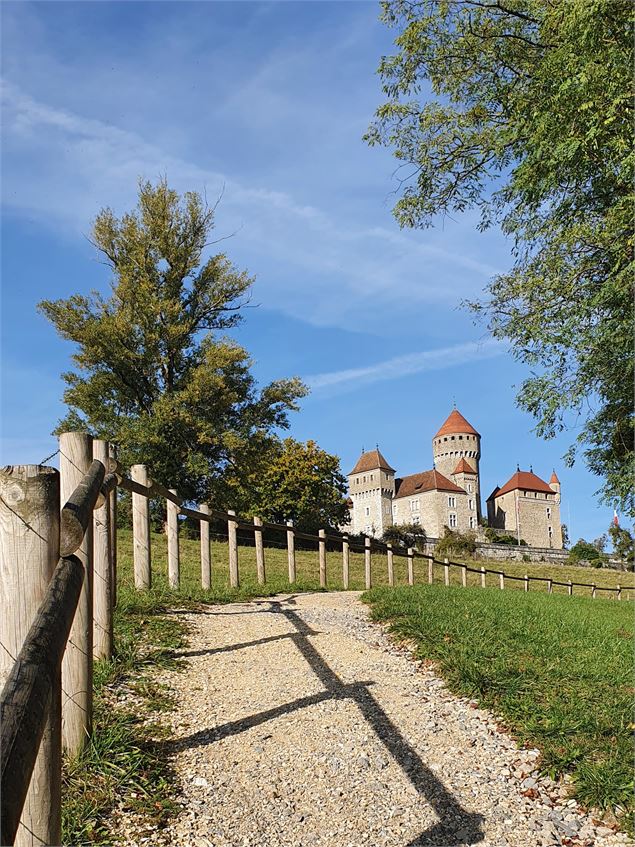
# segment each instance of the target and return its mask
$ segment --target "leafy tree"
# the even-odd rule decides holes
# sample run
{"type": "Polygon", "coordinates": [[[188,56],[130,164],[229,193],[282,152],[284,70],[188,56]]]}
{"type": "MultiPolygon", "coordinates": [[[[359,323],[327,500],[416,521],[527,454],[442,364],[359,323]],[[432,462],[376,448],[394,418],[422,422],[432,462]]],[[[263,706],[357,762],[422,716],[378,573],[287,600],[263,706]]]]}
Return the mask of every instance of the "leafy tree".
{"type": "Polygon", "coordinates": [[[632,199],[633,161],[632,130],[633,4],[628,0],[570,0],[558,4],[541,0],[395,0],[383,4],[383,21],[399,29],[396,54],[382,59],[379,70],[387,98],[366,136],[367,142],[392,147],[400,164],[400,196],[394,211],[401,226],[428,227],[436,214],[449,215],[475,207],[480,210],[482,229],[498,222],[514,245],[514,265],[489,283],[486,301],[470,304],[476,315],[486,320],[494,337],[510,340],[511,355],[530,366],[530,376],[523,382],[516,402],[536,417],[538,434],[550,438],[574,421],[582,431],[566,457],[571,464],[581,444],[589,469],[605,480],[601,493],[604,502],[618,501],[633,514],[632,314],[631,285],[633,270],[632,199]],[[420,97],[426,80],[430,93],[420,97]]]}
{"type": "Polygon", "coordinates": [[[586,561],[596,567],[601,567],[603,560],[603,555],[594,544],[587,541],[581,538],[571,548],[569,552],[569,561],[573,562],[586,561]]]}
{"type": "Polygon", "coordinates": [[[288,427],[288,414],[307,391],[298,379],[279,380],[257,391],[246,350],[217,332],[236,325],[253,279],[235,268],[223,253],[203,259],[213,225],[213,213],[195,192],[180,196],[162,180],[155,184],[140,182],[137,209],[118,219],[110,209],[101,210],[93,226],[93,242],[112,273],[111,296],[76,294],[65,300],[44,301],[38,306],[62,337],[78,345],[73,360],[77,370],[63,374],[68,415],[58,424],[58,430],[81,429],[118,443],[123,464],[146,463],[156,479],[189,499],[210,498],[216,505],[230,506],[226,501],[227,479],[251,474],[277,439],[275,429],[288,427]]]}
{"type": "Polygon", "coordinates": [[[592,544],[596,549],[599,553],[603,553],[605,551],[606,545],[608,541],[608,537],[606,533],[603,533],[602,535],[593,540],[592,544]]]}
{"type": "Polygon", "coordinates": [[[341,474],[339,458],[323,450],[313,441],[299,442],[290,437],[273,447],[258,473],[250,480],[249,487],[254,493],[251,510],[266,520],[281,523],[291,519],[300,530],[315,533],[321,528],[336,528],[345,522],[348,516],[348,507],[346,497],[347,486],[345,477],[341,474]]]}
{"type": "Polygon", "coordinates": [[[561,524],[562,542],[564,549],[568,548],[569,542],[569,535],[568,526],[565,524],[561,524]]]}
{"type": "Polygon", "coordinates": [[[411,523],[388,527],[383,531],[382,541],[404,548],[415,548],[422,552],[427,537],[422,525],[411,523]]]}
{"type": "Polygon", "coordinates": [[[615,555],[622,561],[632,570],[635,564],[635,540],[629,530],[618,525],[613,524],[608,528],[608,533],[612,543],[615,555]]]}

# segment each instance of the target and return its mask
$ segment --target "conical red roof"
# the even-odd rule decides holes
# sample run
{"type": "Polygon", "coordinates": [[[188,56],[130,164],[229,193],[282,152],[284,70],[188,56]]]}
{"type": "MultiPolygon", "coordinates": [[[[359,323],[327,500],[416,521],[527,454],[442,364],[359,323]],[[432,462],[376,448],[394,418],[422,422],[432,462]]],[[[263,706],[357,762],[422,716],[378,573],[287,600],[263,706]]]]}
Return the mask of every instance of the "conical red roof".
{"type": "Polygon", "coordinates": [[[550,478],[550,484],[560,484],[559,478],[558,478],[554,469],[550,478]]]}
{"type": "Polygon", "coordinates": [[[472,425],[465,419],[457,409],[453,409],[449,416],[434,437],[436,438],[440,436],[457,433],[479,435],[472,425]]]}
{"type": "Polygon", "coordinates": [[[393,472],[395,471],[388,463],[379,450],[377,449],[362,453],[355,466],[350,474],[359,473],[377,469],[381,469],[393,472]]]}
{"type": "Polygon", "coordinates": [[[476,471],[470,465],[465,458],[461,458],[453,472],[453,474],[465,473],[470,474],[476,474],[476,471]]]}

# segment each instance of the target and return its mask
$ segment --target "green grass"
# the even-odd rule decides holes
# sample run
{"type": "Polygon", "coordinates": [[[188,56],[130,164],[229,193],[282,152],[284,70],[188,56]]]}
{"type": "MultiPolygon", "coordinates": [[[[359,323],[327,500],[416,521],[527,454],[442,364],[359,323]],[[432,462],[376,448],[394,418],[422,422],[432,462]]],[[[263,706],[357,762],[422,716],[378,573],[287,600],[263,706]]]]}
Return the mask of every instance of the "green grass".
{"type": "Polygon", "coordinates": [[[583,806],[617,810],[631,816],[634,810],[632,721],[633,681],[633,613],[631,604],[530,593],[423,586],[391,590],[375,588],[363,595],[375,620],[390,621],[395,636],[415,641],[419,658],[433,660],[453,691],[474,698],[498,714],[522,744],[538,748],[542,751],[541,768],[550,775],[572,774],[575,797],[583,806]]]}

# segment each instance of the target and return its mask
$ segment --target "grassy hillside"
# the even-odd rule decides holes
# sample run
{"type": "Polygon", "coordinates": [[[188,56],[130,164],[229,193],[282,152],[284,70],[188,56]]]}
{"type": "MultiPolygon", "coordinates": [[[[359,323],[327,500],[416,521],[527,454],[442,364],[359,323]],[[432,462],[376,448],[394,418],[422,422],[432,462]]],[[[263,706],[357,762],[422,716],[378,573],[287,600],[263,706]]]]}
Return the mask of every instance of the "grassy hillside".
{"type": "MultiPolygon", "coordinates": [[[[181,595],[193,599],[222,601],[289,590],[286,549],[269,547],[265,549],[267,584],[263,588],[257,585],[254,547],[239,546],[240,591],[234,592],[228,586],[228,544],[222,540],[212,541],[212,590],[204,593],[200,586],[200,547],[198,541],[181,539],[181,595]]],[[[479,560],[467,564],[503,571],[512,576],[532,576],[585,583],[595,583],[599,586],[614,587],[619,583],[623,587],[622,598],[635,598],[633,574],[610,570],[512,562],[487,561],[479,560]]],[[[319,590],[318,552],[297,550],[296,554],[297,590],[319,590]]],[[[152,534],[152,561],[153,587],[158,595],[168,591],[167,580],[167,541],[165,535],[152,534]]],[[[119,578],[124,586],[133,586],[132,567],[132,533],[128,530],[119,530],[119,578]]],[[[342,589],[342,558],[339,550],[327,553],[327,586],[333,590],[342,589]]],[[[350,589],[364,590],[364,557],[362,553],[350,553],[350,589]]],[[[387,556],[372,553],[372,585],[387,585],[387,556]]],[[[398,585],[407,583],[407,559],[394,556],[395,580],[398,585]]],[[[414,559],[415,584],[428,582],[428,561],[423,559],[414,559]]],[[[434,582],[443,582],[443,565],[434,565],[434,582]]],[[[460,568],[450,568],[451,584],[460,584],[460,568]]],[[[546,583],[530,583],[530,592],[546,593],[546,583]]],[[[505,585],[505,590],[523,590],[523,583],[509,580],[505,585]]],[[[480,575],[468,573],[468,585],[480,585],[480,575]]],[[[497,587],[499,578],[495,575],[487,575],[487,586],[497,587]]],[[[574,589],[576,594],[590,596],[590,589],[574,589]]],[[[566,589],[554,585],[554,593],[566,593],[566,589]]],[[[605,599],[614,595],[599,593],[597,597],[605,599]]]]}
{"type": "Polygon", "coordinates": [[[515,593],[492,590],[468,591],[440,586],[417,586],[393,589],[375,588],[364,595],[376,620],[389,621],[396,635],[416,641],[418,657],[434,660],[453,691],[474,698],[501,716],[522,744],[538,747],[542,752],[542,768],[553,776],[568,772],[573,776],[575,797],[586,806],[617,809],[619,813],[633,811],[632,673],[634,660],[632,606],[589,599],[515,593]]]}

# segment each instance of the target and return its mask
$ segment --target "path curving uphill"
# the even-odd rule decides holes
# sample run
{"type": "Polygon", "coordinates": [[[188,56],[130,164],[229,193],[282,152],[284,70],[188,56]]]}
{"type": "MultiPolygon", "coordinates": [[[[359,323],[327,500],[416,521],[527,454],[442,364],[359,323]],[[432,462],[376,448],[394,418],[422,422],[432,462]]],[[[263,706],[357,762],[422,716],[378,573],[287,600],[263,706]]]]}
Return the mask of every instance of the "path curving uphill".
{"type": "Polygon", "coordinates": [[[189,646],[181,653],[187,664],[185,672],[169,672],[159,678],[172,687],[176,701],[169,747],[181,784],[183,810],[162,833],[126,835],[119,844],[184,844],[202,847],[413,847],[417,845],[485,845],[493,847],[533,847],[564,844],[603,847],[632,844],[626,836],[598,826],[566,797],[566,790],[534,773],[537,751],[520,750],[509,736],[497,730],[495,718],[469,701],[452,695],[433,671],[414,661],[368,618],[368,611],[354,592],[282,596],[245,603],[206,607],[182,614],[190,628],[189,646]]]}

